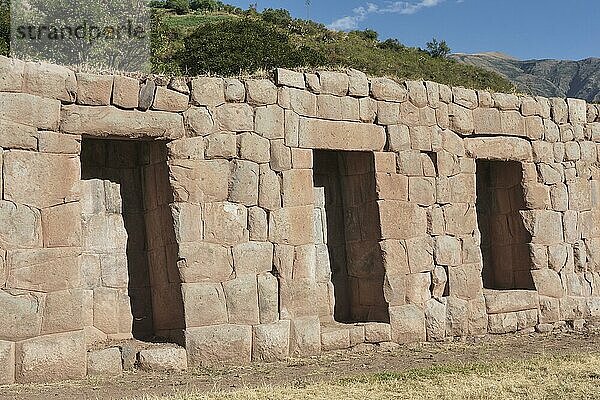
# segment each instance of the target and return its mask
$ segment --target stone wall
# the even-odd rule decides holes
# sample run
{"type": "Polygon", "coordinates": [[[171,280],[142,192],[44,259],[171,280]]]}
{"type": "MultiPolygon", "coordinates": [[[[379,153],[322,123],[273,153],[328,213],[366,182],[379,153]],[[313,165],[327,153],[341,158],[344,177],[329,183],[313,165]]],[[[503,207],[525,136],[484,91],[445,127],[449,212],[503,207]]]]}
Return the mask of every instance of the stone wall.
{"type": "MultiPolygon", "coordinates": [[[[600,108],[579,100],[520,96],[450,87],[430,82],[397,82],[384,78],[369,78],[357,71],[306,74],[278,69],[274,80],[203,78],[173,80],[76,73],[62,67],[0,58],[0,148],[2,197],[0,207],[0,383],[45,381],[81,377],[98,370],[101,354],[87,350],[112,344],[98,339],[121,339],[134,335],[136,309],[130,306],[138,291],[150,292],[151,304],[146,303],[146,332],[185,345],[189,366],[247,363],[310,355],[363,343],[437,341],[455,337],[533,330],[546,331],[600,315],[600,168],[600,108]],[[136,184],[104,176],[105,168],[140,172],[142,206],[125,213],[124,187],[132,191],[136,184]],[[100,170],[86,169],[86,141],[108,140],[114,150],[100,170]],[[515,171],[509,184],[486,185],[485,173],[478,172],[478,160],[494,161],[498,169],[515,171]],[[497,258],[510,251],[512,283],[484,289],[482,271],[505,277],[497,258]],[[141,142],[146,150],[138,164],[122,167],[116,158],[141,142]],[[478,221],[485,195],[478,196],[478,187],[496,200],[494,222],[478,221]],[[327,188],[318,177],[331,176],[340,183],[336,201],[328,205],[327,188]],[[91,210],[90,190],[100,190],[114,202],[91,210]],[[337,151],[337,169],[321,166],[321,150],[337,151]],[[99,260],[100,280],[90,281],[90,262],[99,260]],[[495,238],[482,244],[481,226],[487,226],[495,238]],[[345,301],[346,318],[336,318],[337,301],[345,301]],[[104,292],[110,294],[112,314],[103,312],[104,292]],[[144,247],[128,247],[137,234],[144,237],[144,247]],[[119,327],[104,330],[101,322],[105,316],[119,327]],[[96,251],[89,244],[103,239],[108,246],[96,251]],[[530,276],[532,285],[521,285],[521,275],[530,276]],[[129,217],[137,220],[132,231],[125,223],[129,217]],[[147,267],[147,279],[137,272],[147,267]],[[102,228],[88,223],[97,218],[102,228]]],[[[103,353],[129,360],[123,349],[103,353]]]]}

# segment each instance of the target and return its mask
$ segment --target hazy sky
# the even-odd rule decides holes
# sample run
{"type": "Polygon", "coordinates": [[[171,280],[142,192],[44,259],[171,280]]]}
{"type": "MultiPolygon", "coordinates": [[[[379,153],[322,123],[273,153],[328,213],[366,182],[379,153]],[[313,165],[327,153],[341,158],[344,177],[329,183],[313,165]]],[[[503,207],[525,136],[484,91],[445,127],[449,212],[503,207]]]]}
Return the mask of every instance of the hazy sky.
{"type": "MultiPolygon", "coordinates": [[[[311,0],[310,18],[339,30],[358,29],[374,29],[380,33],[380,38],[396,38],[406,45],[422,47],[433,37],[446,40],[454,52],[472,53],[490,51],[503,52],[520,59],[539,59],[544,58],[577,59],[600,56],[600,0],[408,0],[404,1],[356,0],[311,0]]],[[[258,3],[258,8],[287,8],[294,17],[307,18],[307,9],[304,0],[223,0],[228,3],[245,8],[251,3],[258,3]]]]}

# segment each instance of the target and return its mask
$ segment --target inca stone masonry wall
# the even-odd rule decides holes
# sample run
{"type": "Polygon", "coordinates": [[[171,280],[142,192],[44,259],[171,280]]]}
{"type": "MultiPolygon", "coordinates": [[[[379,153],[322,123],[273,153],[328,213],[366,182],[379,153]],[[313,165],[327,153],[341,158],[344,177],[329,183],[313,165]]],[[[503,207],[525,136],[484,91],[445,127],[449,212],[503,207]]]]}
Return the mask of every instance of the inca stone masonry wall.
{"type": "Polygon", "coordinates": [[[0,58],[0,383],[45,381],[115,373],[134,364],[151,368],[176,369],[200,365],[241,364],[310,355],[365,343],[436,341],[457,337],[530,330],[547,331],[600,315],[600,108],[580,100],[535,98],[450,87],[430,82],[396,82],[383,78],[368,78],[358,71],[306,74],[278,69],[275,81],[204,78],[171,81],[78,73],[57,66],[0,58]],[[133,353],[116,340],[160,340],[183,345],[133,353]]]}

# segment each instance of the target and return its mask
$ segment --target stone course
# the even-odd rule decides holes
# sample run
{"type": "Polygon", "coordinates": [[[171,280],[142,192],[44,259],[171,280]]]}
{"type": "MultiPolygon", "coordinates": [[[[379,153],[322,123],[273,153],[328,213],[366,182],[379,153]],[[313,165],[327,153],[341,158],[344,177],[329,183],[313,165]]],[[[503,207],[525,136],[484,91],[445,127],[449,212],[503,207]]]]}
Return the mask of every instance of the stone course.
{"type": "Polygon", "coordinates": [[[274,80],[203,77],[191,79],[136,78],[73,72],[65,67],[0,58],[0,384],[38,382],[120,374],[123,369],[183,370],[187,367],[233,365],[306,356],[373,343],[407,343],[533,330],[544,332],[566,324],[579,328],[585,319],[600,317],[600,106],[575,99],[553,99],[453,88],[432,82],[397,82],[387,78],[370,78],[358,71],[306,73],[277,69],[274,80]],[[111,342],[132,339],[159,339],[180,345],[134,350],[111,342]]]}

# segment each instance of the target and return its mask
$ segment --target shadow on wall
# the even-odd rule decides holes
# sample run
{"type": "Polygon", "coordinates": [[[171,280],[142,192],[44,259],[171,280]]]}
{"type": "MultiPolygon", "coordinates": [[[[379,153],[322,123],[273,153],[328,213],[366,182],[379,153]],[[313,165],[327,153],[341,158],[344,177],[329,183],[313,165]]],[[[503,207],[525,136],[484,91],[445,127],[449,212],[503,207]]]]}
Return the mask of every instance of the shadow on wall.
{"type": "Polygon", "coordinates": [[[94,327],[111,337],[122,338],[130,334],[137,339],[148,341],[173,341],[181,344],[184,326],[181,284],[177,268],[177,246],[170,206],[173,201],[169,180],[165,142],[151,142],[84,138],[82,142],[81,162],[82,168],[83,235],[84,273],[86,288],[94,290],[94,327]]]}
{"type": "Polygon", "coordinates": [[[333,296],[327,296],[332,301],[333,317],[336,322],[389,322],[388,305],[384,298],[383,285],[385,272],[379,246],[380,230],[378,215],[374,161],[373,153],[363,152],[331,151],[320,150],[314,152],[314,181],[316,201],[325,216],[326,241],[331,271],[331,282],[333,286],[333,296]]]}

